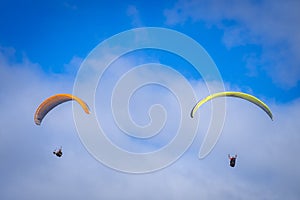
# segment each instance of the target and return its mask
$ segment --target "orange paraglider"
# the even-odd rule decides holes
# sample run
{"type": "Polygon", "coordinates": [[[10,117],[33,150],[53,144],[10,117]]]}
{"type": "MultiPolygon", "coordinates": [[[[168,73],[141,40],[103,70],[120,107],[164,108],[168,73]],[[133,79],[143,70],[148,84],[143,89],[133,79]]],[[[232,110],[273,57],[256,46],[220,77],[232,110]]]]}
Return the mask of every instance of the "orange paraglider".
{"type": "Polygon", "coordinates": [[[50,111],[57,106],[65,102],[69,101],[74,100],[79,103],[85,112],[85,113],[89,114],[90,112],[88,105],[82,100],[79,98],[70,94],[57,94],[55,95],[50,97],[41,103],[37,109],[34,116],[34,121],[36,125],[40,125],[42,121],[49,111],[50,111]]]}

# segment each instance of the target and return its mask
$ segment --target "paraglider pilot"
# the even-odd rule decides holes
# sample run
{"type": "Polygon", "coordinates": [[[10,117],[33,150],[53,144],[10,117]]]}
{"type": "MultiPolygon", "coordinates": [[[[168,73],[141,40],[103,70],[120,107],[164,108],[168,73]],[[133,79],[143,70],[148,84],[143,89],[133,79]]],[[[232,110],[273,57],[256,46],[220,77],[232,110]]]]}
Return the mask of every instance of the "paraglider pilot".
{"type": "Polygon", "coordinates": [[[63,153],[62,152],[62,147],[61,147],[57,150],[53,151],[53,155],[54,154],[59,157],[61,157],[63,153]]]}
{"type": "Polygon", "coordinates": [[[228,156],[228,157],[230,161],[230,165],[231,167],[235,167],[235,163],[236,161],[237,155],[231,157],[229,153],[228,156]]]}

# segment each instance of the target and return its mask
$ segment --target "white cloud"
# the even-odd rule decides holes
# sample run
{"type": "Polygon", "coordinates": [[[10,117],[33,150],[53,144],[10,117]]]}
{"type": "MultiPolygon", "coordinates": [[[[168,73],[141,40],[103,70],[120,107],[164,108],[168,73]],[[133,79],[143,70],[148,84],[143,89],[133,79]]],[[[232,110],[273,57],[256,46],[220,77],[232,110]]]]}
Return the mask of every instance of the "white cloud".
{"type": "Polygon", "coordinates": [[[143,24],[141,20],[139,11],[136,6],[132,5],[129,5],[127,9],[127,15],[131,18],[132,22],[131,21],[132,26],[136,27],[140,27],[144,25],[143,24]]]}
{"type": "MultiPolygon", "coordinates": [[[[1,163],[0,168],[0,199],[132,199],[253,199],[253,195],[259,199],[297,199],[299,195],[298,187],[300,183],[299,162],[298,156],[300,135],[298,134],[299,126],[300,100],[284,105],[277,105],[266,100],[274,114],[274,121],[270,120],[265,113],[255,106],[242,100],[231,98],[227,101],[227,117],[224,129],[219,141],[209,156],[202,160],[198,160],[198,152],[207,124],[210,108],[209,103],[199,110],[200,114],[200,124],[198,136],[189,150],[184,156],[171,166],[158,172],[141,175],[124,174],[105,167],[92,158],[84,148],[76,134],[75,126],[72,117],[72,110],[70,105],[65,105],[52,111],[40,127],[36,126],[33,121],[33,114],[36,108],[43,99],[55,93],[72,92],[72,78],[64,78],[54,79],[52,74],[45,74],[38,65],[27,61],[15,63],[8,60],[7,55],[1,52],[0,79],[1,83],[0,146],[1,163]],[[227,153],[238,153],[237,167],[233,168],[228,167],[227,153]],[[63,145],[64,155],[60,159],[53,156],[51,151],[58,145],[63,145]]],[[[205,97],[206,91],[200,82],[193,85],[199,93],[199,97],[205,97]]],[[[148,94],[154,96],[157,92],[153,89],[153,94],[148,94]]]]}
{"type": "Polygon", "coordinates": [[[259,57],[260,63],[267,72],[273,79],[274,82],[282,87],[290,88],[296,86],[300,79],[299,55],[300,31],[298,24],[300,17],[298,10],[300,6],[300,2],[295,0],[285,1],[274,1],[270,0],[258,1],[220,1],[216,0],[210,1],[203,1],[193,0],[187,1],[179,0],[173,8],[165,10],[166,19],[166,23],[170,25],[178,24],[182,24],[189,20],[194,21],[203,21],[210,25],[214,25],[223,30],[224,30],[223,42],[229,48],[250,44],[260,45],[263,49],[261,58],[259,57]]]}

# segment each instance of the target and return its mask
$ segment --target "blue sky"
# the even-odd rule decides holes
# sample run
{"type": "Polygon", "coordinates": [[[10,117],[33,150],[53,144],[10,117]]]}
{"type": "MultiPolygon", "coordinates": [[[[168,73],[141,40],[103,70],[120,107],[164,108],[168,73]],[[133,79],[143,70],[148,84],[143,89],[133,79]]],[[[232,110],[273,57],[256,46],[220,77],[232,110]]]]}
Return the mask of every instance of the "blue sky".
{"type": "MultiPolygon", "coordinates": [[[[1,164],[0,169],[0,199],[83,199],[220,199],[298,199],[300,195],[297,186],[300,182],[299,140],[300,84],[300,29],[298,25],[300,2],[295,0],[283,1],[262,0],[258,1],[217,1],[185,0],[156,2],[142,1],[65,1],[61,0],[47,1],[13,1],[0,1],[0,94],[1,98],[0,147],[1,164]],[[72,116],[72,108],[67,104],[51,112],[42,127],[36,127],[33,122],[33,113],[42,100],[56,93],[72,93],[76,74],[82,62],[97,45],[106,39],[121,32],[137,27],[161,27],[176,30],[190,37],[203,46],[215,63],[223,79],[226,90],[234,90],[246,92],[263,99],[270,107],[274,115],[274,122],[270,121],[263,112],[242,101],[234,100],[227,101],[227,115],[221,137],[212,152],[203,160],[198,159],[198,151],[210,122],[209,117],[200,122],[198,134],[190,149],[179,160],[169,167],[158,172],[141,175],[124,174],[111,169],[99,163],[87,152],[76,133],[76,129],[72,116]],[[239,153],[237,167],[233,169],[228,167],[227,153],[239,153]],[[52,149],[63,144],[65,154],[60,160],[52,156],[52,149]]],[[[120,129],[113,127],[112,116],[107,114],[99,117],[106,125],[105,130],[112,131],[111,139],[118,144],[135,151],[145,151],[166,144],[178,122],[177,115],[179,111],[173,108],[174,101],[169,102],[172,96],[157,96],[165,93],[165,89],[154,87],[138,91],[130,103],[134,118],[140,124],[146,123],[148,119],[142,117],[150,106],[160,101],[172,115],[164,129],[167,135],[158,137],[146,144],[141,141],[134,145],[124,136],[119,137],[120,129]]],[[[193,85],[199,98],[208,94],[200,76],[183,60],[161,51],[145,50],[131,53],[114,64],[124,66],[121,71],[113,67],[104,78],[108,87],[101,91],[108,95],[103,99],[107,100],[114,81],[119,78],[122,72],[134,66],[149,62],[156,62],[170,66],[181,72],[193,85]]],[[[210,106],[201,109],[201,116],[210,116],[210,106]]],[[[99,109],[108,109],[106,101],[99,109]]],[[[97,99],[101,99],[101,95],[96,95],[97,99]]]]}
{"type": "Polygon", "coordinates": [[[110,36],[134,27],[153,26],[172,28],[190,36],[202,45],[208,52],[216,63],[225,80],[243,87],[250,87],[257,94],[269,96],[277,101],[284,102],[298,97],[299,83],[299,67],[297,57],[297,44],[299,40],[296,29],[293,25],[295,17],[289,10],[295,7],[292,2],[285,2],[285,6],[281,8],[279,3],[270,4],[264,1],[256,3],[247,2],[241,3],[236,3],[236,12],[228,13],[228,5],[218,1],[208,4],[200,2],[195,4],[195,9],[190,9],[188,3],[178,2],[169,2],[150,5],[142,1],[136,2],[118,1],[114,2],[90,1],[86,2],[76,1],[54,1],[48,2],[36,1],[28,2],[11,1],[1,3],[1,26],[5,27],[1,32],[1,47],[14,47],[19,58],[25,55],[34,63],[39,63],[46,72],[54,72],[59,73],[63,72],[63,65],[69,62],[75,56],[83,58],[99,43],[110,36]],[[273,17],[284,16],[278,19],[278,24],[274,22],[273,17]],[[286,72],[288,68],[292,68],[293,76],[286,72]],[[214,8],[213,13],[206,13],[206,6],[208,10],[214,8]],[[256,17],[262,14],[265,16],[260,20],[256,17]],[[262,86],[268,87],[267,92],[262,86]]]}

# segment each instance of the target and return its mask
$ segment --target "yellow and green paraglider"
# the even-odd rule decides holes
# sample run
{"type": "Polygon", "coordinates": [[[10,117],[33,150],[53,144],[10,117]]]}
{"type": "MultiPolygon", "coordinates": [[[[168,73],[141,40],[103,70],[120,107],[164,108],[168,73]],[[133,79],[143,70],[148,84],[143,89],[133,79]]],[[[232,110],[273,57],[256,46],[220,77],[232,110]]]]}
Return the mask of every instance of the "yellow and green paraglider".
{"type": "Polygon", "coordinates": [[[42,121],[49,111],[50,111],[57,106],[65,102],[69,101],[74,100],[78,103],[79,103],[85,112],[85,113],[89,114],[90,112],[88,105],[82,100],[79,98],[70,94],[57,94],[55,95],[50,97],[41,103],[37,109],[34,116],[34,121],[36,125],[40,125],[42,121]]]}
{"type": "Polygon", "coordinates": [[[273,120],[273,116],[271,111],[269,107],[263,102],[254,96],[244,93],[240,92],[228,91],[226,92],[221,92],[210,95],[203,99],[198,102],[194,107],[191,112],[191,117],[193,118],[196,112],[200,107],[200,106],[209,101],[215,98],[228,96],[229,97],[235,97],[244,99],[248,101],[257,105],[258,106],[267,113],[269,117],[273,120]]]}

